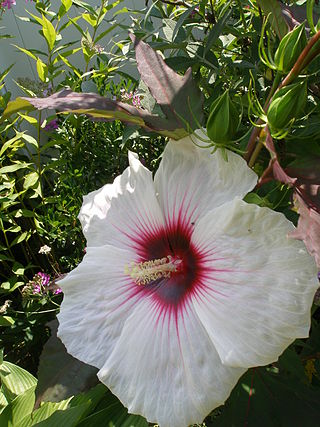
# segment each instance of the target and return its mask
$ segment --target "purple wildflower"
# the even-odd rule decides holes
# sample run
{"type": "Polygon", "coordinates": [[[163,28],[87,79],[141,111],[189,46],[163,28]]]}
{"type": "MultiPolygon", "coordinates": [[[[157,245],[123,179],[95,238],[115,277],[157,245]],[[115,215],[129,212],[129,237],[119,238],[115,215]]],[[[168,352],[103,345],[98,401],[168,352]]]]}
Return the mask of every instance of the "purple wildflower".
{"type": "Polygon", "coordinates": [[[47,123],[45,127],[44,126],[44,131],[53,131],[59,128],[57,119],[54,119],[47,123]]]}
{"type": "Polygon", "coordinates": [[[50,275],[46,274],[47,273],[38,272],[37,275],[41,278],[41,282],[43,283],[40,283],[44,286],[48,286],[50,282],[50,275]]]}
{"type": "Polygon", "coordinates": [[[33,294],[39,294],[46,293],[44,288],[50,285],[50,275],[46,274],[47,273],[38,272],[29,283],[31,285],[33,294]]]}
{"type": "Polygon", "coordinates": [[[6,6],[9,9],[11,9],[13,5],[16,5],[16,1],[14,0],[5,0],[1,2],[1,7],[5,8],[6,6]]]}
{"type": "Polygon", "coordinates": [[[130,91],[131,92],[126,92],[125,89],[121,89],[120,91],[121,95],[121,101],[129,103],[138,108],[142,107],[141,106],[141,101],[140,97],[137,93],[130,91]]]}
{"type": "Polygon", "coordinates": [[[40,285],[34,285],[33,292],[33,294],[39,294],[41,293],[41,289],[40,285]]]}

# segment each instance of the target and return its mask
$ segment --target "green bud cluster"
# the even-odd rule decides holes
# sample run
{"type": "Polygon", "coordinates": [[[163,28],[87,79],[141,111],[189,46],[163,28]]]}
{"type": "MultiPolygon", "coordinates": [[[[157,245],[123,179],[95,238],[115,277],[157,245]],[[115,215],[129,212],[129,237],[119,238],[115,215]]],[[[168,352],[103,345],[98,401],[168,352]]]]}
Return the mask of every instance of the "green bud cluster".
{"type": "Polygon", "coordinates": [[[225,145],[231,142],[234,138],[238,129],[240,122],[240,115],[239,110],[231,100],[228,91],[227,91],[215,100],[211,106],[210,112],[207,123],[207,133],[210,139],[215,143],[225,145]]]}

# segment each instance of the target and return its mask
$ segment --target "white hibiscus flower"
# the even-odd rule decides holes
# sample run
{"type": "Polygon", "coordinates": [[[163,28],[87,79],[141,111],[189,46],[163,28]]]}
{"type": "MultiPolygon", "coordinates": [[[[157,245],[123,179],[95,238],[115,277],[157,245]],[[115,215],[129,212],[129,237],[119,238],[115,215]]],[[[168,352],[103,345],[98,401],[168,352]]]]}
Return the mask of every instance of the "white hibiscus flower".
{"type": "Polygon", "coordinates": [[[142,165],[134,154],[129,154],[129,166],[114,182],[86,196],[79,216],[87,242],[87,253],[79,266],[58,283],[64,294],[59,320],[59,334],[69,353],[81,360],[99,368],[99,379],[115,393],[131,413],[140,414],[163,427],[182,427],[201,422],[212,409],[224,403],[240,377],[247,368],[272,363],[296,337],[307,337],[310,325],[310,309],[317,286],[316,269],[302,242],[286,237],[295,228],[282,214],[241,201],[242,197],[255,186],[257,178],[240,156],[229,151],[227,163],[219,150],[214,154],[195,146],[188,137],[180,141],[169,142],[154,180],[151,172],[142,165]]]}

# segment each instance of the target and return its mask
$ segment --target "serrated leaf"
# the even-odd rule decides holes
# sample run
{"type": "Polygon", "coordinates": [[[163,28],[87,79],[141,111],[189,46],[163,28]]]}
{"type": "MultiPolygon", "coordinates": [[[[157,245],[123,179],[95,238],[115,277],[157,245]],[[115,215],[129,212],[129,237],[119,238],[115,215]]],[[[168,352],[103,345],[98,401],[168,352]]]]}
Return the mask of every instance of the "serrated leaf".
{"type": "Polygon", "coordinates": [[[244,425],[248,427],[254,427],[258,426],[265,427],[290,427],[297,426],[312,427],[317,424],[320,414],[319,400],[320,396],[320,390],[315,387],[309,387],[307,384],[296,379],[289,379],[285,372],[277,372],[273,371],[268,368],[255,368],[250,370],[241,378],[225,404],[221,409],[222,413],[214,418],[214,427],[243,427],[244,425]]]}

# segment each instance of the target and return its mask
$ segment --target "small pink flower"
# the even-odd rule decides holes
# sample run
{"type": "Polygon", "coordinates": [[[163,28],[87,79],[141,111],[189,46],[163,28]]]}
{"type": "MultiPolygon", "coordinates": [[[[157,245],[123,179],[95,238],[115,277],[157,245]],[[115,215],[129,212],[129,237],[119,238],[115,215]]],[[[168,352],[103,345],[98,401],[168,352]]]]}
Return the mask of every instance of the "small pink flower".
{"type": "Polygon", "coordinates": [[[13,5],[16,5],[16,1],[14,0],[4,0],[3,2],[2,0],[1,6],[4,7],[8,7],[6,8],[11,9],[13,5]]]}
{"type": "Polygon", "coordinates": [[[38,272],[37,275],[41,278],[41,282],[42,286],[48,286],[50,282],[50,275],[46,274],[47,273],[38,272]]]}

